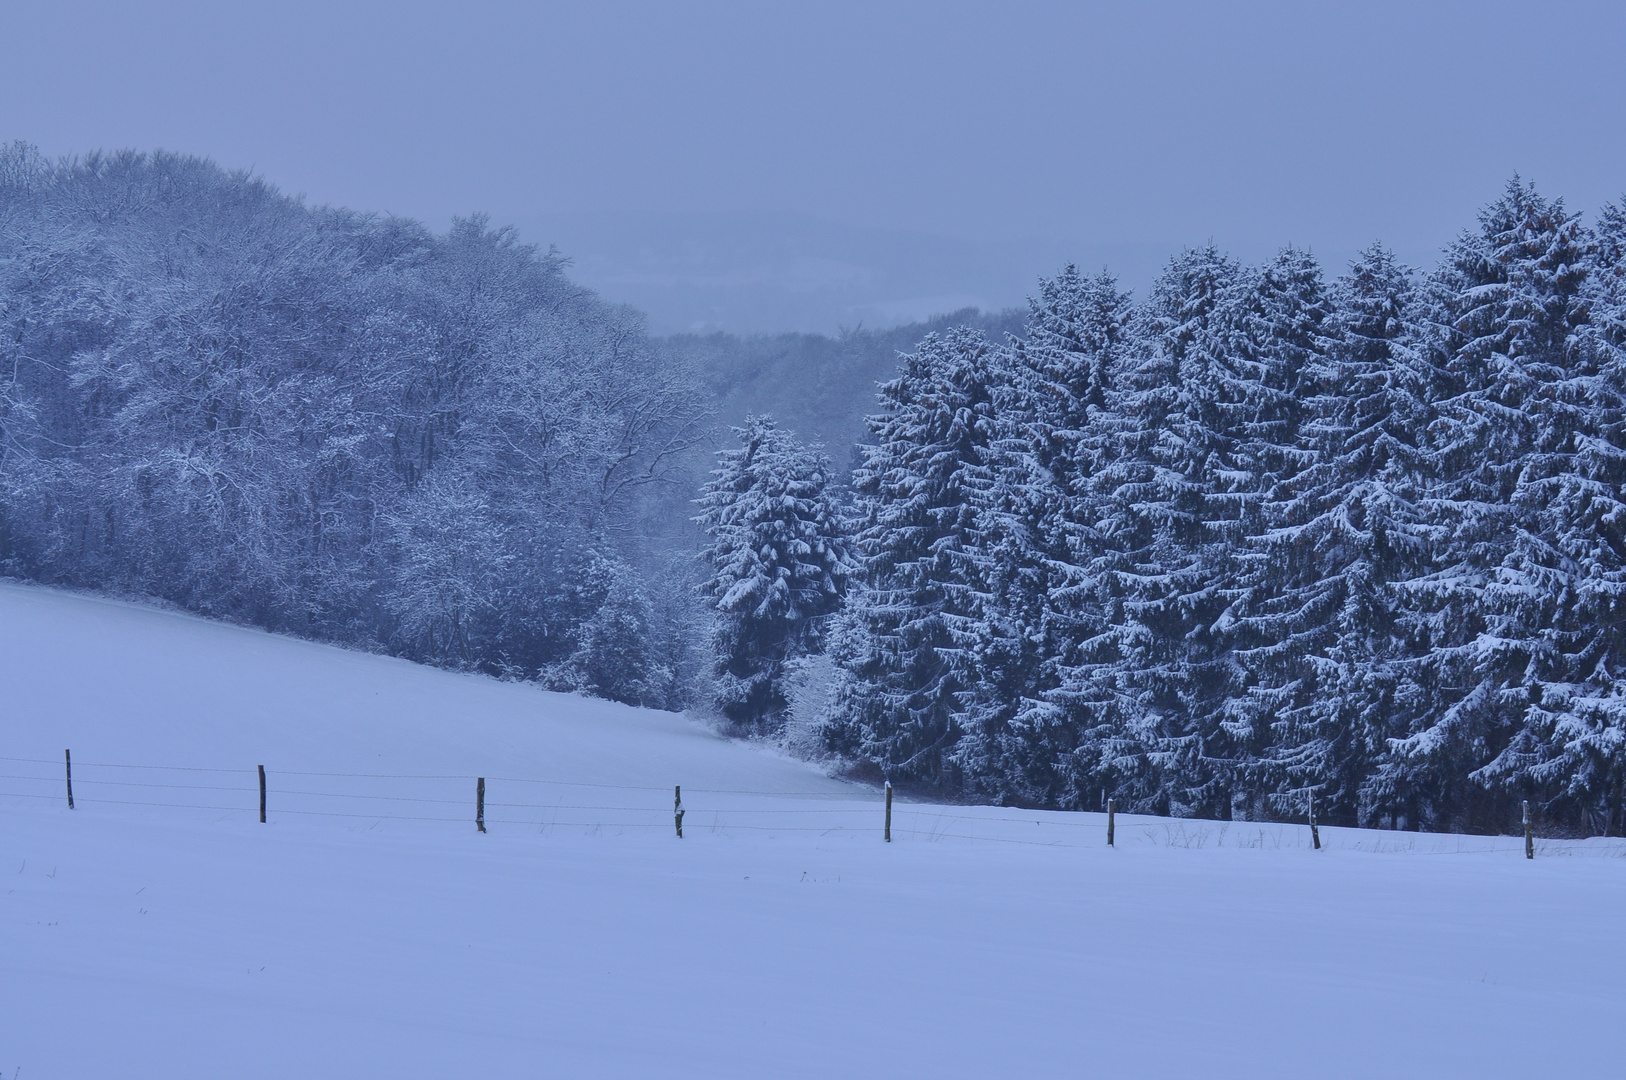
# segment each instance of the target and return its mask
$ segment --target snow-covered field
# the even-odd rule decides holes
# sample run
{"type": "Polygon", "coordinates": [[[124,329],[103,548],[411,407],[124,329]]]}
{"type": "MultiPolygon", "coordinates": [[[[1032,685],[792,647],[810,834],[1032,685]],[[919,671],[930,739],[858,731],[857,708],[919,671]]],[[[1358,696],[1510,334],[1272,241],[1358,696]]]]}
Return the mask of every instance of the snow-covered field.
{"type": "Polygon", "coordinates": [[[1324,829],[1319,853],[1302,827],[1119,818],[1117,849],[1107,849],[1102,816],[898,804],[892,845],[882,843],[880,796],[673,716],[416,667],[145,608],[15,585],[0,588],[0,1072],[4,1078],[371,1077],[1617,1077],[1626,1074],[1626,857],[1621,841],[1543,842],[1527,862],[1517,840],[1324,829]],[[475,775],[488,777],[487,835],[473,828],[475,775]],[[61,755],[74,750],[76,810],[65,807],[61,755]],[[672,835],[671,785],[684,785],[685,839],[672,835]],[[268,769],[269,824],[257,822],[258,764],[268,769]]]}

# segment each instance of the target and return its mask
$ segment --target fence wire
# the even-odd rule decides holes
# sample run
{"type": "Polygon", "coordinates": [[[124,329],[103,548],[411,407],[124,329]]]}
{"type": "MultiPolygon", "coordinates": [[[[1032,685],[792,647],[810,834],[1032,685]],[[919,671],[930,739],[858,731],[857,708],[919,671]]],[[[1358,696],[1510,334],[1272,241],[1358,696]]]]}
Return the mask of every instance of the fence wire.
{"type": "MultiPolygon", "coordinates": [[[[483,821],[487,827],[605,830],[675,829],[670,787],[557,780],[553,778],[488,775],[483,821]],[[494,797],[493,784],[560,789],[561,799],[545,802],[494,797]],[[570,790],[660,794],[656,804],[636,805],[643,800],[571,800],[570,790]]],[[[741,788],[711,788],[684,785],[686,825],[690,832],[747,832],[837,835],[881,834],[884,826],[882,792],[863,788],[789,791],[741,788]],[[868,802],[868,806],[710,806],[704,802],[709,796],[868,802]]],[[[321,781],[351,782],[365,786],[383,783],[475,784],[477,774],[275,770],[267,774],[268,816],[472,825],[476,818],[476,798],[354,790],[329,790],[321,781]],[[463,815],[393,811],[465,806],[463,815]],[[315,782],[280,788],[282,777],[315,782]]],[[[112,806],[248,814],[258,813],[257,768],[228,768],[75,760],[72,782],[76,807],[112,806]],[[243,776],[242,784],[164,782],[155,777],[119,779],[96,775],[99,770],[141,771],[243,776]],[[241,793],[241,805],[222,805],[219,798],[196,802],[165,800],[160,793],[241,793]],[[123,794],[127,790],[155,797],[133,799],[123,794]]],[[[1040,846],[1066,846],[1053,841],[1028,841],[944,831],[943,826],[967,823],[1023,823],[1044,819],[1046,824],[1083,826],[1088,823],[1046,815],[1046,819],[974,816],[915,808],[899,803],[893,807],[893,830],[900,838],[915,835],[1040,846]]],[[[0,781],[57,787],[58,792],[0,790],[0,797],[48,801],[66,800],[64,761],[0,756],[0,762],[50,769],[0,772],[0,781]]]]}
{"type": "MultiPolygon", "coordinates": [[[[485,783],[484,826],[622,831],[675,829],[671,787],[570,781],[538,777],[411,773],[272,770],[265,789],[269,819],[285,816],[375,822],[391,821],[474,826],[477,816],[475,791],[452,798],[450,790],[408,793],[400,785],[485,783]],[[659,799],[582,798],[572,792],[658,793],[659,799]],[[501,785],[524,785],[518,800],[503,799],[501,785]],[[551,788],[560,792],[556,802],[524,797],[551,788]],[[277,786],[284,777],[304,782],[288,787],[277,786]],[[464,807],[457,816],[440,808],[464,807]]],[[[694,832],[745,832],[876,836],[884,829],[883,793],[869,788],[786,791],[682,786],[687,829],[694,832]],[[713,796],[829,801],[866,805],[763,806],[707,804],[713,796]]],[[[260,809],[257,767],[230,768],[74,760],[72,782],[74,808],[109,806],[256,815],[260,809]],[[162,776],[179,773],[242,777],[240,784],[163,781],[162,776]],[[222,806],[228,793],[241,794],[242,803],[222,806]]],[[[951,839],[1030,846],[1074,848],[1103,846],[1104,838],[1085,843],[1077,830],[1104,833],[1104,814],[1059,811],[969,812],[964,808],[897,802],[891,812],[893,839],[951,839]],[[1031,839],[980,834],[984,826],[1042,826],[1047,832],[1031,839]]],[[[1141,843],[1173,847],[1296,847],[1283,832],[1303,826],[1284,822],[1214,822],[1125,816],[1119,823],[1120,840],[1140,834],[1141,843]],[[1240,843],[1246,833],[1262,828],[1276,830],[1275,842],[1240,843]],[[1155,831],[1169,833],[1160,843],[1155,831]]],[[[0,799],[67,802],[64,760],[0,756],[8,771],[0,772],[0,799]]],[[[1385,833],[1369,849],[1363,840],[1344,847],[1375,852],[1389,841],[1403,854],[1462,854],[1499,852],[1498,841],[1515,846],[1519,838],[1484,836],[1455,851],[1416,851],[1418,841],[1444,842],[1444,834],[1385,833]]],[[[1553,854],[1581,854],[1575,842],[1542,838],[1542,845],[1553,854]]],[[[1625,850],[1589,853],[1626,855],[1625,850]]]]}
{"type": "MultiPolygon", "coordinates": [[[[464,774],[275,770],[267,774],[268,818],[286,815],[370,821],[428,822],[472,825],[478,816],[474,793],[459,797],[376,789],[381,785],[477,783],[482,778],[487,786],[483,820],[486,826],[605,829],[673,829],[672,787],[599,783],[535,777],[464,774]],[[500,798],[500,784],[524,785],[527,793],[554,787],[561,797],[552,801],[500,798]],[[571,798],[571,790],[658,794],[658,801],[571,798]],[[466,807],[464,815],[436,814],[432,807],[466,807]],[[282,778],[307,781],[297,786],[279,787],[282,778]]],[[[214,813],[259,813],[258,769],[73,760],[71,784],[75,809],[99,805],[204,811],[214,813]],[[241,784],[175,782],[160,779],[171,772],[243,777],[241,784]],[[242,794],[241,805],[222,805],[222,793],[242,794]],[[97,775],[104,770],[119,770],[128,779],[97,775]],[[182,801],[195,793],[199,801],[182,801]]],[[[805,815],[876,816],[878,832],[881,808],[706,806],[703,799],[710,795],[835,799],[880,799],[864,789],[784,792],[686,787],[689,828],[827,832],[856,831],[844,823],[827,826],[749,824],[755,815],[805,815]]],[[[0,774],[0,798],[66,802],[69,776],[62,760],[0,756],[10,767],[0,774]]]]}

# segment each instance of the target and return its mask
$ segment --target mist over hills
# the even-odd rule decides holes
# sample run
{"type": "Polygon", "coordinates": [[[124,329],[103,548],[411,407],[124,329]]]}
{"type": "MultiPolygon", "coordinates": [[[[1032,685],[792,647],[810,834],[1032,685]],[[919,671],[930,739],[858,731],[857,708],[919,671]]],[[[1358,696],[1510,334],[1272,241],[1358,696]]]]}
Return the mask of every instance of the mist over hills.
{"type": "Polygon", "coordinates": [[[900,355],[912,349],[926,334],[963,326],[975,327],[994,341],[1023,334],[1025,311],[1015,307],[993,312],[968,308],[884,329],[855,328],[837,334],[797,333],[739,335],[721,332],[671,335],[661,340],[670,353],[693,365],[702,376],[715,409],[714,431],[719,445],[727,441],[726,429],[754,414],[770,414],[804,441],[823,445],[841,467],[856,444],[866,436],[864,418],[877,408],[877,386],[896,375],[900,355]]]}
{"type": "Polygon", "coordinates": [[[1022,306],[1039,281],[1070,261],[1095,270],[1109,264],[1129,288],[1141,293],[1180,244],[1175,242],[1100,242],[1060,235],[996,241],[847,225],[803,215],[763,211],[726,213],[522,214],[513,220],[523,238],[556,247],[570,259],[570,277],[613,302],[626,303],[646,313],[652,333],[667,335],[724,332],[746,335],[808,333],[834,335],[853,328],[888,329],[970,308],[993,311],[1022,306]]]}

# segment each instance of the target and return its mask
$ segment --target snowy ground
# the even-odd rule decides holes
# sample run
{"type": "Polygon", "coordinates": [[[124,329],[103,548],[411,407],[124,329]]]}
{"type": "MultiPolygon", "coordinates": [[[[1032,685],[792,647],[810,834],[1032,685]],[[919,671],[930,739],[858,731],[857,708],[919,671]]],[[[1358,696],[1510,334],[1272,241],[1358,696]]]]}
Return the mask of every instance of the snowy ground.
{"type": "Polygon", "coordinates": [[[1117,849],[1106,849],[1101,816],[899,804],[892,845],[881,843],[878,794],[713,735],[683,718],[454,675],[124,604],[0,584],[0,1074],[7,1080],[61,1077],[1133,1077],[1620,1077],[1626,1067],[1626,851],[1620,841],[1544,842],[1529,863],[1515,840],[1326,829],[1315,853],[1303,828],[1119,818],[1117,849]],[[473,830],[473,776],[488,776],[488,834],[473,830]],[[671,784],[684,784],[685,839],[671,835],[671,784]],[[270,823],[258,824],[256,764],[268,767],[270,823]],[[76,810],[65,808],[62,748],[74,749],[76,810]]]}

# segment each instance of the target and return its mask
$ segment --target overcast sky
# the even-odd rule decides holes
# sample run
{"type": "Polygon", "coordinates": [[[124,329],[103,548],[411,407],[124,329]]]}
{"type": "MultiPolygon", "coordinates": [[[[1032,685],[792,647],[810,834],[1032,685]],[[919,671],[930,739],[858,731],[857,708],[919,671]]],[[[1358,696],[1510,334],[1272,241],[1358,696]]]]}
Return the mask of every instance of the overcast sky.
{"type": "Polygon", "coordinates": [[[184,150],[256,172],[309,200],[413,216],[442,229],[453,215],[481,211],[573,256],[581,280],[650,311],[655,328],[810,329],[901,320],[947,306],[1015,304],[1064,259],[1111,264],[1138,290],[1173,249],[1211,239],[1250,260],[1289,242],[1312,247],[1334,268],[1376,238],[1423,264],[1517,171],[1583,210],[1626,192],[1626,4],[1402,3],[1332,4],[835,3],[541,4],[83,4],[0,1],[0,139],[23,138],[51,155],[120,147],[184,150]]]}

